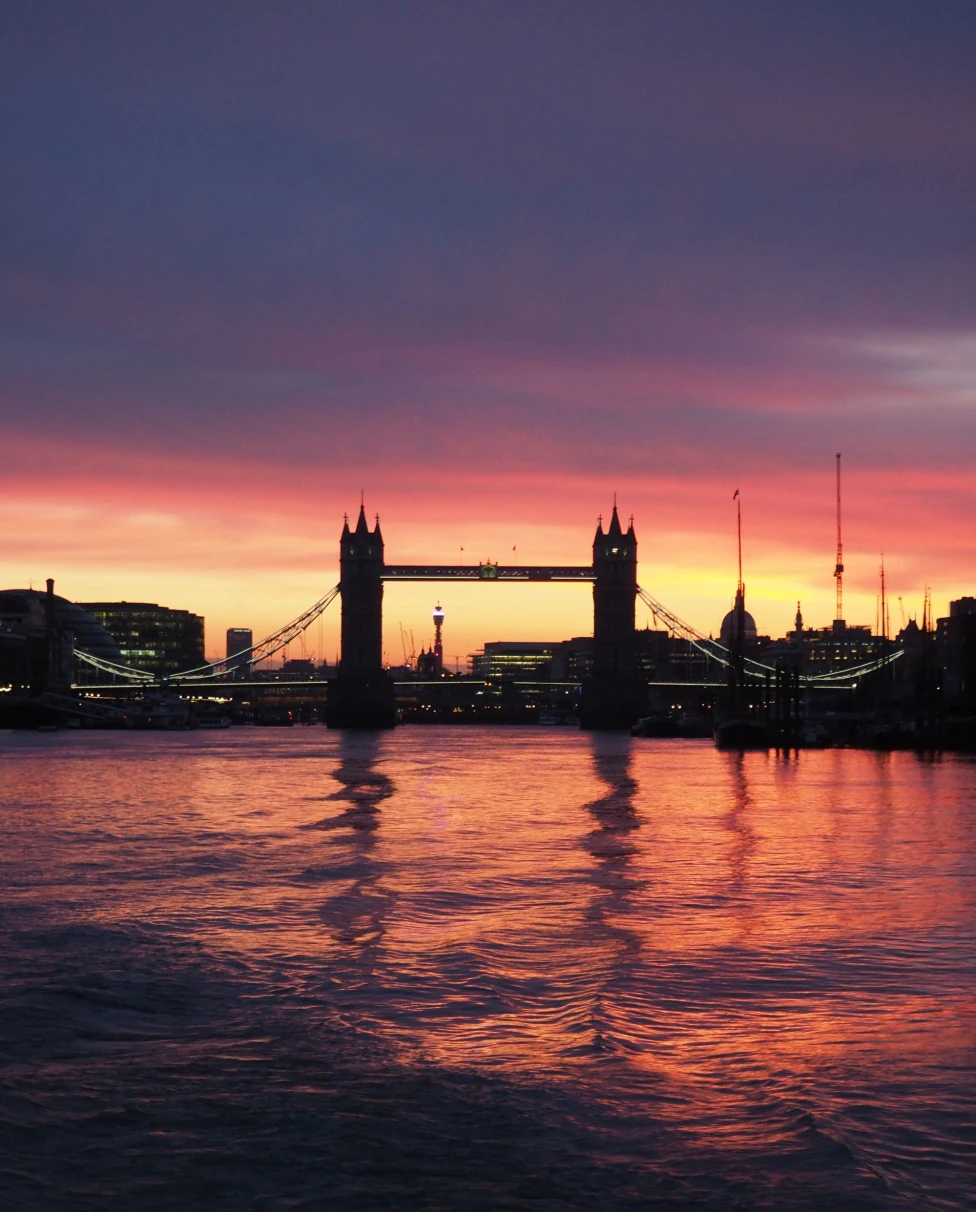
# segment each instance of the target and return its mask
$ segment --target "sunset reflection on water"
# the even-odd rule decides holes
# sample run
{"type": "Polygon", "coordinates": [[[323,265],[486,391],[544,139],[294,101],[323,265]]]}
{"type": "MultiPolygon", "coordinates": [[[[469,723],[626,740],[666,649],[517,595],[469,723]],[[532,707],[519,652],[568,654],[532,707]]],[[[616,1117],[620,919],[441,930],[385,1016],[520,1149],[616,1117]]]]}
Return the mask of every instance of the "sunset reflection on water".
{"type": "MultiPolygon", "coordinates": [[[[822,1165],[807,1158],[811,1125],[843,1145],[895,1197],[909,1199],[922,1172],[931,1206],[956,1207],[952,1193],[971,1176],[973,1117],[968,1095],[974,1052],[976,766],[970,760],[834,751],[783,755],[719,753],[706,743],[649,741],[555,729],[414,729],[384,735],[242,729],[223,734],[10,736],[3,743],[6,839],[2,868],[4,917],[19,932],[80,925],[110,932],[143,932],[231,973],[311,1041],[328,1030],[381,1044],[401,1067],[491,1074],[576,1092],[583,1115],[651,1116],[660,1129],[679,1134],[684,1166],[698,1157],[762,1154],[761,1167],[822,1165]]],[[[643,1166],[638,1144],[613,1144],[643,1166]]]]}

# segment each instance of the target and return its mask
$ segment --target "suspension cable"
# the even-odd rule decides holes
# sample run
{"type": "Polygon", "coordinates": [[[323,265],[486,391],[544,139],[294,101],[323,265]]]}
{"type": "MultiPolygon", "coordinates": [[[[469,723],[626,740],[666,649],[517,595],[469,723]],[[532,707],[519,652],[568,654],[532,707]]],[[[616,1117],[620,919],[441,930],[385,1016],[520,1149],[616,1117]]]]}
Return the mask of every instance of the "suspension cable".
{"type": "Polygon", "coordinates": [[[155,675],[138,669],[111,662],[80,649],[75,649],[74,654],[79,660],[88,665],[110,675],[132,679],[142,682],[151,682],[155,680],[155,675]]]}
{"type": "MultiPolygon", "coordinates": [[[[323,597],[292,621],[269,636],[230,657],[172,675],[167,680],[172,683],[205,681],[227,675],[231,663],[251,666],[272,656],[302,632],[319,617],[338,595],[340,587],[336,585],[323,597]]],[[[104,673],[140,684],[149,684],[160,680],[156,674],[106,660],[80,649],[75,649],[74,654],[80,661],[104,673]]]]}
{"type": "Polygon", "coordinates": [[[245,665],[252,666],[271,657],[308,628],[325,610],[339,594],[340,588],[337,584],[322,598],[291,622],[257,643],[230,656],[171,676],[169,682],[195,682],[208,680],[224,676],[232,668],[245,665]]]}
{"type": "MultiPolygon", "coordinates": [[[[730,654],[728,649],[718,641],[708,638],[681,619],[638,585],[637,592],[656,620],[660,618],[666,623],[671,631],[677,634],[710,659],[726,667],[730,666],[730,654]]],[[[885,667],[904,655],[904,649],[900,648],[866,664],[818,674],[801,674],[800,679],[803,683],[828,685],[865,676],[885,667]]],[[[749,658],[743,658],[746,665],[755,667],[742,670],[746,675],[757,678],[776,673],[775,667],[749,658]]]]}

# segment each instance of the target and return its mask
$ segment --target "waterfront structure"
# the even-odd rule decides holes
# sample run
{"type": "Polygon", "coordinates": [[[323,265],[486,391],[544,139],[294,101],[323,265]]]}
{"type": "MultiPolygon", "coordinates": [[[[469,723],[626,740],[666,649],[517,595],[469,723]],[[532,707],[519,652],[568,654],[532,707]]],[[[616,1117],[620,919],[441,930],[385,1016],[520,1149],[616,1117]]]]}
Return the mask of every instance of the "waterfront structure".
{"type": "Polygon", "coordinates": [[[414,565],[387,565],[378,516],[371,531],[362,502],[356,527],[350,530],[347,517],[340,539],[341,649],[339,676],[330,684],[329,726],[337,727],[392,727],[395,721],[393,684],[382,665],[382,603],[384,582],[428,580],[589,582],[593,583],[594,625],[592,665],[582,689],[581,723],[588,728],[627,729],[646,707],[646,690],[641,679],[635,630],[637,543],[632,520],[627,532],[623,532],[615,503],[607,532],[599,521],[590,566],[414,565]]]}
{"type": "Polygon", "coordinates": [[[123,662],[133,668],[162,677],[204,665],[204,618],[187,611],[146,603],[122,602],[82,603],[82,608],[101,624],[117,643],[123,662]]]}
{"type": "Polygon", "coordinates": [[[107,661],[120,662],[121,653],[113,638],[92,615],[76,604],[55,594],[53,580],[48,580],[46,591],[31,589],[0,590],[0,685],[16,691],[35,693],[56,686],[67,686],[82,670],[73,671],[73,651],[77,648],[107,661]]]}

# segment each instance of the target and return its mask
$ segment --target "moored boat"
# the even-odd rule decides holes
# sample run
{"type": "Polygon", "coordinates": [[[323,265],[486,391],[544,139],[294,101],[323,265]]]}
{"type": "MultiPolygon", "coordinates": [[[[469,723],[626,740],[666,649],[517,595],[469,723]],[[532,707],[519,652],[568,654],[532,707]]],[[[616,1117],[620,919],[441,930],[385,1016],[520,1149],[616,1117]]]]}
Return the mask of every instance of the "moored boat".
{"type": "Polygon", "coordinates": [[[744,717],[723,719],[714,729],[714,739],[717,747],[723,749],[770,749],[771,737],[769,728],[762,720],[744,717]]]}

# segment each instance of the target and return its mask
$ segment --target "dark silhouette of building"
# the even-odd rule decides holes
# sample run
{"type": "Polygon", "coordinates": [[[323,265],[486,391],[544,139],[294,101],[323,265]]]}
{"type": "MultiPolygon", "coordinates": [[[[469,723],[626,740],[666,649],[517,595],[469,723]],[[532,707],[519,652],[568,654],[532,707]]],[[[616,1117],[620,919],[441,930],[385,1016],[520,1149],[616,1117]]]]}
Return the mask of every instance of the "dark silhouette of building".
{"type": "Polygon", "coordinates": [[[204,619],[190,612],[147,603],[124,602],[83,603],[81,607],[100,623],[117,643],[124,664],[163,677],[205,664],[204,645],[204,619]]]}
{"type": "Polygon", "coordinates": [[[248,660],[253,643],[253,634],[251,629],[241,628],[229,628],[226,633],[226,648],[227,668],[234,673],[235,678],[242,678],[247,676],[250,671],[248,660]]]}
{"type": "Polygon", "coordinates": [[[341,654],[338,676],[330,682],[327,721],[330,727],[375,728],[392,727],[395,722],[394,685],[382,665],[382,617],[384,546],[378,516],[374,529],[370,531],[362,503],[356,527],[351,531],[346,518],[340,540],[341,654]]]}
{"type": "MultiPolygon", "coordinates": [[[[76,648],[111,662],[120,663],[121,654],[117,644],[100,623],[82,608],[53,592],[54,581],[49,581],[47,592],[31,589],[14,589],[0,592],[0,685],[22,693],[38,693],[44,689],[69,685],[75,676],[83,677],[88,667],[79,665],[77,671],[73,669],[73,652],[76,648]]],[[[91,670],[94,679],[105,678],[91,670]]]]}
{"type": "Polygon", "coordinates": [[[417,656],[416,665],[416,677],[424,679],[436,678],[443,675],[442,662],[438,661],[437,654],[433,648],[429,650],[422,648],[417,656]]]}
{"type": "Polygon", "coordinates": [[[637,582],[637,542],[632,519],[627,532],[622,531],[615,502],[608,530],[604,532],[601,518],[593,542],[593,586],[594,620],[592,669],[583,683],[580,717],[581,727],[593,729],[628,729],[647,709],[647,690],[640,673],[635,625],[637,582]]]}
{"type": "Polygon", "coordinates": [[[742,642],[747,646],[756,641],[758,635],[757,626],[753,617],[744,607],[744,599],[739,611],[739,594],[737,590],[736,604],[724,617],[721,624],[719,638],[722,645],[731,649],[736,637],[735,633],[736,623],[740,613],[743,631],[742,642]]]}
{"type": "Polygon", "coordinates": [[[280,674],[283,679],[306,680],[314,680],[316,675],[316,668],[313,658],[291,658],[282,663],[280,674]]]}
{"type": "Polygon", "coordinates": [[[374,530],[370,531],[362,505],[356,528],[352,532],[345,521],[340,543],[340,582],[342,589],[341,646],[340,674],[348,676],[373,674],[382,670],[382,618],[384,546],[378,517],[374,530]]]}
{"type": "Polygon", "coordinates": [[[941,670],[942,686],[947,702],[953,705],[971,707],[976,705],[976,597],[963,597],[950,603],[949,617],[937,619],[937,659],[941,670]]]}

